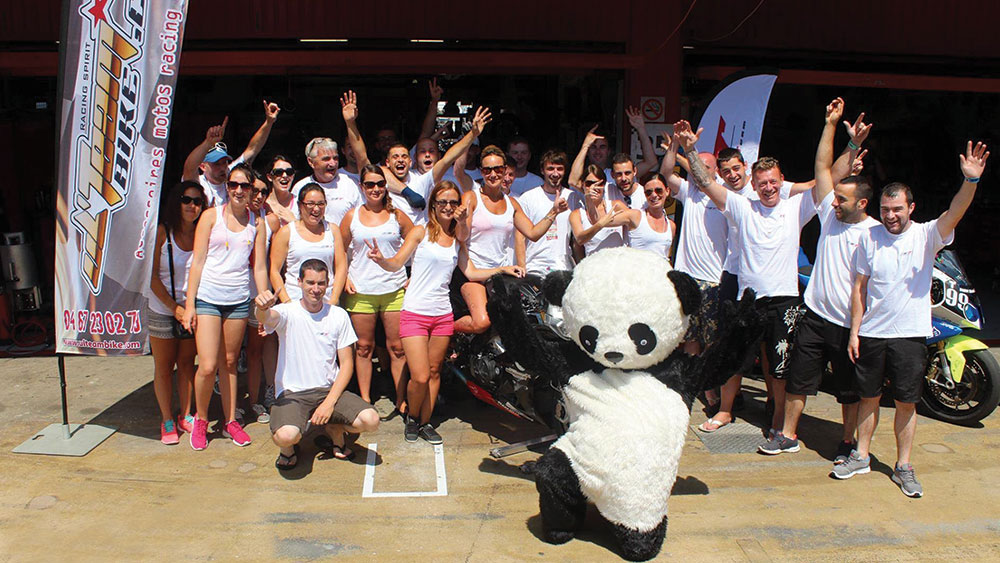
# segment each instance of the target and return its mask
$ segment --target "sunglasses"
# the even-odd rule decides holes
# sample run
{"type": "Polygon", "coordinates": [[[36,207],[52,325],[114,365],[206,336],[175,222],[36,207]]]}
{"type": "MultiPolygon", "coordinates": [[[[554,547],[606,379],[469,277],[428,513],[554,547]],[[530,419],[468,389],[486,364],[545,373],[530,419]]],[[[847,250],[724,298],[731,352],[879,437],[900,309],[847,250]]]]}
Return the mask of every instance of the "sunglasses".
{"type": "Polygon", "coordinates": [[[295,168],[288,168],[276,168],[271,170],[271,175],[276,177],[282,175],[295,176],[295,168]]]}
{"type": "Polygon", "coordinates": [[[591,187],[597,185],[601,185],[605,184],[606,180],[585,180],[584,182],[584,186],[587,187],[591,187]]]}
{"type": "Polygon", "coordinates": [[[655,193],[659,195],[661,195],[665,194],[665,189],[663,188],[654,188],[652,189],[648,189],[644,190],[644,193],[647,197],[655,193]]]}
{"type": "Polygon", "coordinates": [[[481,171],[484,176],[491,173],[504,174],[506,171],[507,165],[499,165],[501,166],[487,167],[481,167],[481,171]]]}
{"type": "Polygon", "coordinates": [[[270,191],[269,189],[256,189],[256,188],[251,190],[251,195],[255,197],[258,196],[262,194],[266,196],[269,195],[270,191]]]}
{"type": "Polygon", "coordinates": [[[433,203],[437,206],[441,208],[452,207],[458,207],[462,203],[458,200],[437,200],[433,203]]]}
{"type": "Polygon", "coordinates": [[[361,182],[365,188],[371,189],[375,187],[383,188],[387,185],[385,180],[381,180],[379,181],[367,181],[361,182]]]}
{"type": "Polygon", "coordinates": [[[193,197],[185,195],[181,195],[180,200],[181,204],[194,204],[200,206],[202,206],[205,200],[201,197],[193,197]]]}
{"type": "Polygon", "coordinates": [[[226,182],[227,188],[234,190],[238,188],[245,190],[249,190],[253,187],[251,182],[239,182],[230,180],[226,182]]]}

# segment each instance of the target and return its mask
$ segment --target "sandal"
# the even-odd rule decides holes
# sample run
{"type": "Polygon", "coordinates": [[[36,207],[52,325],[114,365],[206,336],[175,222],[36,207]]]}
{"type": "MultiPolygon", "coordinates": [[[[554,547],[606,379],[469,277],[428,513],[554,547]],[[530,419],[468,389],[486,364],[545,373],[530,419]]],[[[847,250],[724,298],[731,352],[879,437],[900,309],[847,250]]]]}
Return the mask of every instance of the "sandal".
{"type": "Polygon", "coordinates": [[[333,443],[332,438],[325,434],[321,434],[314,439],[314,443],[321,452],[335,459],[347,461],[353,460],[355,456],[355,452],[345,446],[339,446],[333,443]]]}
{"type": "Polygon", "coordinates": [[[293,454],[289,455],[285,455],[279,451],[279,455],[275,462],[275,467],[280,471],[287,471],[295,468],[298,463],[299,447],[297,444],[293,446],[293,454]]]}
{"type": "Polygon", "coordinates": [[[339,460],[346,461],[352,461],[356,455],[354,451],[345,446],[340,446],[334,445],[332,454],[334,458],[339,460]]]}
{"type": "Polygon", "coordinates": [[[701,432],[706,433],[712,433],[731,423],[731,421],[727,422],[720,421],[713,418],[710,418],[704,422],[696,428],[701,432]]]}

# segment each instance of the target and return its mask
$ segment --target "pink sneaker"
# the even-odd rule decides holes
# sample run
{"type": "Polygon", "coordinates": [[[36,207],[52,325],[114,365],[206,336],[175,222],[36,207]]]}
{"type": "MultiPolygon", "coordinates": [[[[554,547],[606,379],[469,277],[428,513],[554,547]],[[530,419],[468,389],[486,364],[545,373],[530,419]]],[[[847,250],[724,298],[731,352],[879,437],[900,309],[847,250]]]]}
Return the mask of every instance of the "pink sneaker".
{"type": "Polygon", "coordinates": [[[178,417],[177,422],[177,427],[182,431],[188,433],[192,433],[194,426],[194,417],[189,414],[184,417],[178,417]]]}
{"type": "Polygon", "coordinates": [[[161,423],[161,442],[166,445],[175,445],[179,443],[179,436],[174,421],[170,419],[161,423]]]}
{"type": "Polygon", "coordinates": [[[208,422],[209,421],[195,418],[192,430],[190,434],[190,442],[192,449],[197,451],[204,450],[207,446],[207,432],[208,422]]]}
{"type": "Polygon", "coordinates": [[[227,423],[223,431],[223,436],[227,438],[231,438],[234,444],[241,447],[251,444],[251,439],[236,420],[227,423]]]}

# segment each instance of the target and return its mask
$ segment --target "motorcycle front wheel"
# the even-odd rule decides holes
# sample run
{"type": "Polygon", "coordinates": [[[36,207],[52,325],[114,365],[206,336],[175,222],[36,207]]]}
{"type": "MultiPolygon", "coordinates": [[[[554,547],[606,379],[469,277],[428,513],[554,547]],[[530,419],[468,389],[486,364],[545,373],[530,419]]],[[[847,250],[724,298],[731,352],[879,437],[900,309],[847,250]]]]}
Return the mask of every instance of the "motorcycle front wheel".
{"type": "Polygon", "coordinates": [[[931,416],[950,423],[961,425],[972,425],[989,416],[995,409],[1000,401],[1000,365],[989,350],[966,351],[966,366],[960,382],[955,382],[954,389],[948,389],[931,381],[925,381],[921,403],[931,416]]]}

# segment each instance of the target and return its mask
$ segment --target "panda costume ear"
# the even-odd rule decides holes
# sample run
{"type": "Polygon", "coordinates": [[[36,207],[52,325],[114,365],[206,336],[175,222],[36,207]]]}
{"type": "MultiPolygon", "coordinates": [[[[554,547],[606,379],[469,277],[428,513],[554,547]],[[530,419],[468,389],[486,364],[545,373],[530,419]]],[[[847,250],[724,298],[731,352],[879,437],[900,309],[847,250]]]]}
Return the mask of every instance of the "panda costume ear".
{"type": "Polygon", "coordinates": [[[668,278],[673,284],[678,298],[681,304],[683,314],[688,315],[694,314],[700,308],[702,297],[701,292],[695,280],[688,274],[676,270],[672,270],[667,273],[668,278]]]}
{"type": "Polygon", "coordinates": [[[572,280],[573,274],[573,270],[561,270],[555,271],[548,274],[543,281],[543,291],[547,301],[552,304],[561,307],[563,298],[568,286],[572,280]]]}

